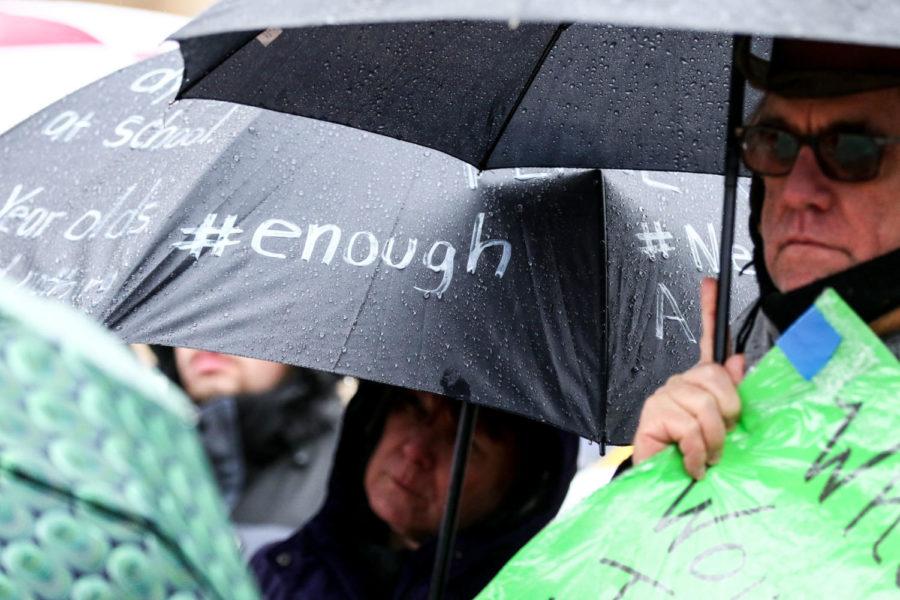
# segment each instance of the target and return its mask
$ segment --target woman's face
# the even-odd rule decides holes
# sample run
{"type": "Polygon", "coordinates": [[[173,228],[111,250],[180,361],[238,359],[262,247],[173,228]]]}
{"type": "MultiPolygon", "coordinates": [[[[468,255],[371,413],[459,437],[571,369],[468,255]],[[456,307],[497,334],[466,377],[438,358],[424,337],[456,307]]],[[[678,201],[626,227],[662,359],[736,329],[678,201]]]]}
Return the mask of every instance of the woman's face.
{"type": "MultiPolygon", "coordinates": [[[[446,503],[458,418],[450,400],[434,394],[396,390],[405,397],[387,417],[382,436],[367,465],[364,481],[365,490],[371,510],[389,526],[400,545],[414,549],[427,537],[436,535],[446,503]]],[[[492,438],[482,427],[476,427],[463,485],[459,514],[461,530],[488,517],[502,502],[517,473],[518,453],[514,434],[508,431],[492,438]]]]}

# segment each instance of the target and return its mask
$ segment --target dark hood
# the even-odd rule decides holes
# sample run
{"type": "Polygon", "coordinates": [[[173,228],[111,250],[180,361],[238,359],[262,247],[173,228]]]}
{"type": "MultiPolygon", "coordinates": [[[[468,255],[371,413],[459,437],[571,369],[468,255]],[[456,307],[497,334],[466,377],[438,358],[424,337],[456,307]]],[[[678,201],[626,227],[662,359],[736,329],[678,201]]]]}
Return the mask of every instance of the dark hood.
{"type": "MultiPolygon", "coordinates": [[[[378,583],[365,575],[372,567],[373,553],[361,553],[358,549],[371,541],[387,539],[387,528],[369,509],[363,486],[364,472],[369,459],[380,438],[389,406],[384,385],[365,382],[346,410],[329,485],[328,496],[319,514],[293,537],[262,552],[272,558],[300,547],[309,547],[311,541],[334,572],[344,579],[343,586],[349,597],[372,597],[369,591],[378,583]]],[[[540,447],[545,468],[534,468],[507,502],[487,521],[459,533],[450,572],[448,598],[468,598],[480,591],[519,548],[545,526],[559,510],[575,472],[578,446],[577,436],[535,422],[536,440],[529,436],[529,446],[540,447]]],[[[417,550],[398,553],[402,562],[393,595],[383,590],[379,597],[419,598],[425,596],[434,559],[436,540],[432,538],[417,550]]],[[[254,557],[255,567],[262,556],[254,557]]]]}

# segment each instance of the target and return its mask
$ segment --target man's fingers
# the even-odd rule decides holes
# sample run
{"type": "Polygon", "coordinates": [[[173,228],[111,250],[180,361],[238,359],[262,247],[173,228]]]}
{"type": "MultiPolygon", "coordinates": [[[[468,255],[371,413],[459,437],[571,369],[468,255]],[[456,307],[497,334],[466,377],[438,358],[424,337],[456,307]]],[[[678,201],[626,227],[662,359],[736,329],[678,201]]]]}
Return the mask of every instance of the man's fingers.
{"type": "MultiPolygon", "coordinates": [[[[726,371],[730,377],[735,388],[744,377],[746,360],[744,354],[737,354],[728,358],[724,366],[726,371]]],[[[733,413],[729,410],[729,414],[725,417],[726,426],[729,431],[735,427],[740,414],[740,399],[738,396],[738,409],[737,413],[733,413]]]]}
{"type": "Polygon", "coordinates": [[[698,424],[703,440],[706,452],[706,463],[715,464],[719,461],[726,434],[726,423],[720,411],[716,398],[706,390],[687,383],[673,383],[669,388],[673,401],[691,415],[698,424]]]}
{"type": "Polygon", "coordinates": [[[679,382],[688,383],[704,390],[715,399],[719,413],[724,422],[731,423],[736,421],[740,413],[741,405],[731,373],[720,365],[712,363],[707,363],[696,367],[672,378],[679,382]]]}
{"type": "Polygon", "coordinates": [[[634,442],[634,463],[638,464],[671,444],[677,444],[682,453],[685,470],[694,478],[699,479],[705,475],[706,465],[716,464],[721,456],[727,430],[731,429],[739,417],[741,405],[735,386],[743,376],[744,360],[743,355],[735,355],[728,360],[724,366],[709,362],[699,364],[686,372],[672,377],[648,399],[643,408],[634,442]]]}
{"type": "Polygon", "coordinates": [[[679,448],[683,457],[683,464],[686,472],[695,480],[700,480],[705,477],[708,461],[708,451],[702,444],[702,439],[697,436],[696,437],[688,436],[681,439],[679,443],[679,448]]]}
{"type": "Polygon", "coordinates": [[[701,318],[700,363],[713,362],[714,336],[717,289],[718,282],[712,278],[706,277],[701,282],[700,292],[701,318]]]}
{"type": "Polygon", "coordinates": [[[672,443],[677,443],[682,454],[686,471],[694,478],[703,478],[708,458],[702,427],[696,418],[667,395],[653,395],[648,401],[634,440],[634,449],[633,460],[636,465],[654,455],[672,443]]]}
{"type": "Polygon", "coordinates": [[[684,467],[688,474],[695,479],[701,479],[705,476],[708,454],[699,424],[694,418],[685,412],[683,418],[676,420],[671,420],[666,423],[666,428],[671,439],[676,440],[682,455],[684,467]]]}
{"type": "Polygon", "coordinates": [[[683,409],[672,403],[664,391],[660,390],[646,401],[643,408],[633,443],[634,448],[632,458],[635,465],[658,453],[677,440],[668,436],[666,425],[667,421],[682,419],[687,416],[683,409]]]}

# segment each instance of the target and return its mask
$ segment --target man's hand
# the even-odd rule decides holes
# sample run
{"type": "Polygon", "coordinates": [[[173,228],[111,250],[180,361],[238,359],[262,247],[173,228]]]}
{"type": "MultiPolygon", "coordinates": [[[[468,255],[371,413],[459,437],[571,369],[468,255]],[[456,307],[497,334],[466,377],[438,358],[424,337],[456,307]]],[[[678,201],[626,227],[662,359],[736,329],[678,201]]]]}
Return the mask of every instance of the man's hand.
{"type": "Polygon", "coordinates": [[[698,364],[686,372],[673,376],[645,402],[635,436],[633,460],[635,465],[658,453],[670,444],[677,444],[683,456],[685,470],[696,479],[703,479],[707,466],[716,464],[720,458],[726,432],[733,427],[740,413],[740,401],[735,388],[744,375],[744,355],[731,355],[723,367],[713,362],[713,334],[715,315],[717,281],[706,277],[701,284],[701,302],[702,332],[700,344],[700,359],[698,364]]]}

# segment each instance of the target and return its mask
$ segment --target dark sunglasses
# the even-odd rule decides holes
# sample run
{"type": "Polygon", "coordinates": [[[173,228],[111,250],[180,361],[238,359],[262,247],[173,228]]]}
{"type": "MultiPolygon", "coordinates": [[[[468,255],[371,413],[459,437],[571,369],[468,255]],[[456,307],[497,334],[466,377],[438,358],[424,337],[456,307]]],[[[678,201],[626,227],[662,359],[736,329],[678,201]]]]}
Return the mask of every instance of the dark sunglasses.
{"type": "Polygon", "coordinates": [[[878,175],[885,145],[900,143],[900,137],[885,137],[866,134],[834,131],[813,135],[803,136],[772,126],[756,125],[737,129],[743,160],[748,169],[759,175],[772,176],[784,176],[789,174],[803,145],[809,145],[813,151],[820,169],[830,179],[843,182],[861,182],[873,179],[878,175]]]}

